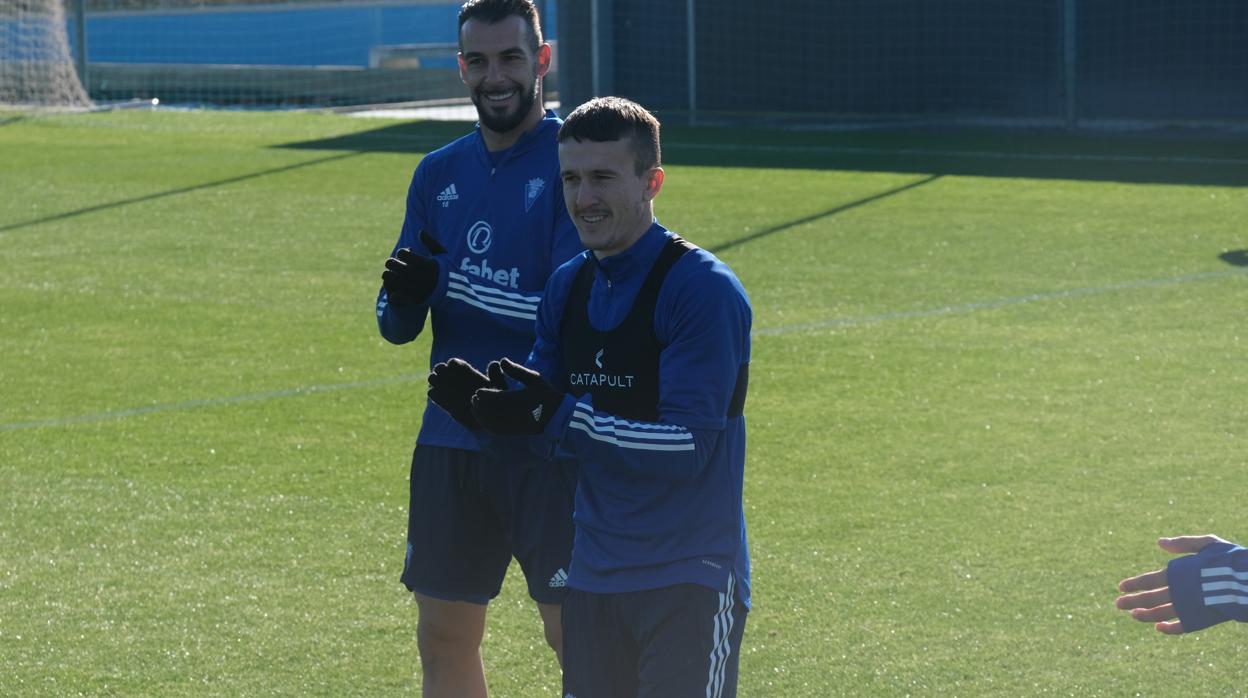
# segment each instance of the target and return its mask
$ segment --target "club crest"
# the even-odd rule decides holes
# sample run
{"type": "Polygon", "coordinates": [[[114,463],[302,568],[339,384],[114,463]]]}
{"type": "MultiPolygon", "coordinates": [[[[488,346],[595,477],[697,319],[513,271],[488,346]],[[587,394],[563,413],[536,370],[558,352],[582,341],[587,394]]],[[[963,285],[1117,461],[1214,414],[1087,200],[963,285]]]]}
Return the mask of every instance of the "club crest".
{"type": "Polygon", "coordinates": [[[540,178],[533,178],[528,181],[525,187],[525,209],[526,213],[530,210],[532,206],[545,187],[546,183],[544,179],[540,178]]]}

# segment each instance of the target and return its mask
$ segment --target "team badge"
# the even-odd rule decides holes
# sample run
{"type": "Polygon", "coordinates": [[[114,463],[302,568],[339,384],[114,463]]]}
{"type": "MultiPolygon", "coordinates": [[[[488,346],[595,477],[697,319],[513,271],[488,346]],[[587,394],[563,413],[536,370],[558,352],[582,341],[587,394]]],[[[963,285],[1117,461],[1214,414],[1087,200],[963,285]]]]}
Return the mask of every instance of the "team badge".
{"type": "Polygon", "coordinates": [[[525,206],[526,214],[530,210],[532,206],[545,187],[546,183],[544,179],[540,178],[533,178],[528,181],[525,187],[525,206]]]}

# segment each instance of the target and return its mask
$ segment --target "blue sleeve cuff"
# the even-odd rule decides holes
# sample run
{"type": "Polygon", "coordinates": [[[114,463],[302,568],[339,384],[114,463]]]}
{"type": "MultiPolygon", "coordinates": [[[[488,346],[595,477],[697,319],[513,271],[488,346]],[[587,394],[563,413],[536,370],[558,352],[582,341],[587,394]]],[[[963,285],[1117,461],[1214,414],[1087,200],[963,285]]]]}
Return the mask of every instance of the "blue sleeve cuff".
{"type": "Polygon", "coordinates": [[[570,422],[577,400],[573,395],[565,393],[563,399],[552,418],[541,434],[533,438],[534,450],[537,455],[547,458],[552,458],[558,453],[559,447],[570,422]]]}
{"type": "Polygon", "coordinates": [[[438,268],[438,279],[435,286],[425,304],[431,307],[439,303],[445,298],[449,285],[449,272],[450,264],[444,254],[431,257],[437,264],[438,268]]]}
{"type": "Polygon", "coordinates": [[[1167,566],[1167,582],[1170,589],[1171,599],[1185,632],[1194,632],[1231,619],[1218,605],[1207,605],[1202,570],[1215,559],[1239,547],[1228,543],[1216,543],[1207,546],[1198,553],[1171,560],[1167,566]]]}

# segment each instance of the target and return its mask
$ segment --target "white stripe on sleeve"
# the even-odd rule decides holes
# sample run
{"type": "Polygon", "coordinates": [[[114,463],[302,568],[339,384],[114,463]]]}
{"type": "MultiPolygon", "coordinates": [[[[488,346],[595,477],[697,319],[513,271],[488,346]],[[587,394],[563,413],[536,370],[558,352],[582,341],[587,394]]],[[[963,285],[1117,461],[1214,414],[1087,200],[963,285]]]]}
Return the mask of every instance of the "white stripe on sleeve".
{"type": "Polygon", "coordinates": [[[623,448],[657,451],[691,451],[695,449],[692,433],[682,427],[674,425],[651,425],[623,420],[608,416],[596,417],[586,403],[577,403],[569,426],[585,433],[594,439],[623,448]]]}
{"type": "Polygon", "coordinates": [[[1221,582],[1207,582],[1202,584],[1202,591],[1237,591],[1243,593],[1248,594],[1248,584],[1244,584],[1228,581],[1221,582]]]}
{"type": "Polygon", "coordinates": [[[1224,604],[1248,606],[1248,596],[1240,595],[1227,595],[1223,596],[1213,596],[1205,597],[1204,602],[1204,606],[1224,605],[1224,604]]]}
{"type": "Polygon", "coordinates": [[[1244,581],[1248,581],[1248,571],[1237,571],[1230,567],[1212,567],[1210,568],[1205,568],[1201,570],[1201,577],[1207,577],[1227,576],[1244,581]]]}

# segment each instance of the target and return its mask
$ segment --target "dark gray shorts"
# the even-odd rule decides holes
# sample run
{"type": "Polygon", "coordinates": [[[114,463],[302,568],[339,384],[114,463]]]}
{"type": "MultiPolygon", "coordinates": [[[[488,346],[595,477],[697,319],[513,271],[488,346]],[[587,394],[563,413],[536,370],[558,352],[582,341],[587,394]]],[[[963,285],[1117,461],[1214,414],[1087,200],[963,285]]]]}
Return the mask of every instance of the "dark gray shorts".
{"type": "Polygon", "coordinates": [[[562,610],[563,642],[563,694],[577,698],[668,698],[674,696],[706,696],[710,698],[733,698],[736,694],[740,653],[747,611],[730,588],[727,594],[691,583],[657,589],[622,593],[598,594],[572,589],[565,598],[562,610]]]}
{"type": "Polygon", "coordinates": [[[498,461],[481,452],[417,445],[412,458],[406,559],[401,580],[409,590],[438,599],[485,604],[498,594],[512,557],[517,559],[526,578],[530,597],[539,603],[560,603],[564,597],[573,537],[572,507],[576,484],[575,465],[569,461],[549,461],[533,467],[498,461]]]}

